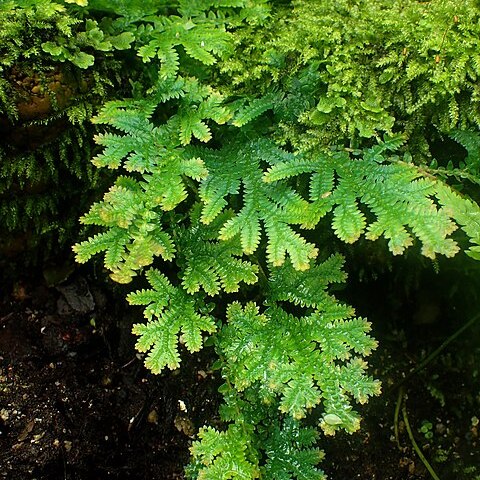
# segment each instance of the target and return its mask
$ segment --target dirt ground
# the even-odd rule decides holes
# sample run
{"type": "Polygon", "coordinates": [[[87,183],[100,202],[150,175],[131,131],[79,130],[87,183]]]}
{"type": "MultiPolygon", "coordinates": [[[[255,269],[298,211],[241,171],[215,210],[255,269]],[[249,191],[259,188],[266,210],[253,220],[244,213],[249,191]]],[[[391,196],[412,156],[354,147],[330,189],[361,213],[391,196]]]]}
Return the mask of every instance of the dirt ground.
{"type": "Polygon", "coordinates": [[[0,308],[0,478],[16,480],[31,479],[151,479],[181,479],[182,466],[188,461],[188,448],[198,423],[213,417],[216,409],[211,399],[212,388],[217,388],[204,356],[185,358],[184,369],[164,376],[154,376],[149,374],[134,349],[134,339],[130,332],[133,315],[140,312],[129,310],[119,297],[116,302],[93,283],[78,275],[61,287],[51,287],[22,280],[16,284],[13,292],[7,292],[0,308]]]}
{"type": "MultiPolygon", "coordinates": [[[[147,479],[152,480],[182,479],[182,467],[188,462],[188,449],[198,427],[216,420],[218,378],[209,370],[214,357],[208,349],[195,356],[184,354],[182,368],[178,371],[154,377],[145,370],[140,356],[135,353],[131,325],[139,319],[140,312],[126,305],[123,294],[106,288],[104,282],[76,271],[62,283],[50,287],[43,278],[23,278],[3,288],[0,306],[0,479],[27,480],[147,479]]],[[[454,330],[456,325],[439,328],[438,324],[416,325],[416,331],[395,330],[392,319],[374,331],[381,345],[372,358],[372,374],[383,381],[384,395],[359,408],[365,415],[361,431],[355,435],[340,434],[321,441],[327,455],[322,467],[332,480],[407,480],[431,478],[412,446],[401,411],[395,421],[400,379],[454,330]]],[[[403,386],[408,420],[417,443],[442,480],[480,479],[480,373],[480,325],[474,325],[469,332],[450,345],[427,367],[403,386]]]]}

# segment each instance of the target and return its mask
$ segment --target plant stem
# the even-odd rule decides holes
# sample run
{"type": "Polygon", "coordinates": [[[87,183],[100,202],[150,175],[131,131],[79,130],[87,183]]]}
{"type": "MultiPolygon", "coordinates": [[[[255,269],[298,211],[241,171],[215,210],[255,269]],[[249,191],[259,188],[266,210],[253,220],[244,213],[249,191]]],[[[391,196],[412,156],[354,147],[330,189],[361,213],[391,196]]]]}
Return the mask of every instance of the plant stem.
{"type": "Polygon", "coordinates": [[[430,363],[451,343],[457,338],[466,330],[476,322],[480,317],[480,312],[474,316],[466,323],[450,336],[443,342],[431,353],[401,380],[391,387],[389,391],[393,391],[398,388],[404,385],[409,379],[420,371],[424,368],[430,363]]]}
{"type": "Polygon", "coordinates": [[[403,418],[407,432],[413,447],[420,459],[429,472],[431,476],[434,480],[441,480],[437,475],[419,447],[414,438],[408,419],[406,407],[406,402],[404,401],[402,409],[403,418]]]}
{"type": "Polygon", "coordinates": [[[404,394],[404,390],[403,386],[401,387],[400,387],[398,396],[395,408],[394,417],[394,432],[397,445],[399,449],[401,449],[399,437],[399,432],[398,423],[400,410],[404,394]]]}

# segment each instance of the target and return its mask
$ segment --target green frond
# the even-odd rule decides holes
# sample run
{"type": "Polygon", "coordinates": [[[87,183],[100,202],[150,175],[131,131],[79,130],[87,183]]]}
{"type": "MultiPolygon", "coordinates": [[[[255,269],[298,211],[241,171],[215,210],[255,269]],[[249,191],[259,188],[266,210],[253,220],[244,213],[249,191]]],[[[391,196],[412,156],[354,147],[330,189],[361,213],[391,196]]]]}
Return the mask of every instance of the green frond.
{"type": "Polygon", "coordinates": [[[203,332],[212,333],[217,329],[211,317],[197,313],[194,297],[190,296],[180,287],[174,287],[163,274],[154,269],[150,269],[146,275],[153,289],[144,289],[130,294],[127,298],[129,302],[135,305],[146,305],[144,315],[149,321],[145,324],[135,324],[132,332],[139,337],[135,348],[142,352],[149,352],[144,365],[155,373],[159,373],[166,367],[173,369],[178,368],[180,361],[178,350],[179,335],[181,334],[186,347],[191,353],[200,350],[203,343],[203,332]]]}
{"type": "MultiPolygon", "coordinates": [[[[280,307],[270,307],[262,315],[254,304],[247,304],[244,309],[237,303],[231,304],[227,311],[228,325],[224,327],[220,335],[222,354],[227,360],[225,371],[229,380],[238,391],[246,391],[258,384],[279,398],[278,409],[297,419],[304,417],[310,409],[322,402],[327,413],[331,413],[328,409],[334,404],[340,420],[336,427],[352,431],[358,428],[358,416],[352,413],[349,397],[363,402],[366,397],[379,394],[379,383],[361,374],[357,362],[343,363],[354,354],[369,355],[376,346],[376,342],[368,336],[371,324],[361,319],[349,318],[353,314],[350,308],[337,307],[336,301],[325,294],[326,300],[308,317],[298,318],[286,314],[280,307]],[[335,396],[342,391],[343,399],[339,404],[335,396]]],[[[322,289],[321,279],[318,287],[322,289]]]]}
{"type": "MultiPolygon", "coordinates": [[[[456,225],[444,210],[435,205],[433,198],[436,192],[437,183],[425,174],[421,169],[410,163],[399,162],[395,156],[384,155],[384,153],[396,148],[404,142],[403,135],[384,140],[379,145],[366,150],[361,158],[352,158],[343,152],[333,153],[330,157],[322,156],[310,162],[304,159],[299,161],[299,168],[295,172],[295,160],[291,161],[292,169],[285,162],[274,165],[267,174],[266,180],[275,183],[276,178],[291,177],[311,171],[313,172],[310,184],[310,198],[313,202],[310,229],[324,215],[333,208],[332,227],[338,237],[348,243],[354,243],[365,231],[367,239],[374,240],[383,234],[389,242],[389,248],[395,254],[403,253],[405,249],[413,244],[413,236],[417,237],[422,243],[422,253],[433,259],[437,253],[450,257],[457,253],[458,247],[456,242],[448,236],[456,229],[456,225]],[[374,214],[375,220],[367,224],[367,210],[374,214]],[[361,210],[359,204],[363,204],[365,212],[361,210]]],[[[273,250],[271,255],[277,263],[282,261],[282,252],[273,250]]]]}
{"type": "Polygon", "coordinates": [[[294,418],[298,420],[305,417],[306,409],[310,409],[318,405],[321,401],[322,395],[318,388],[315,386],[312,378],[304,377],[300,375],[289,381],[283,392],[283,396],[279,408],[282,412],[290,415],[294,418]]]}
{"type": "MultiPolygon", "coordinates": [[[[85,241],[73,246],[73,250],[76,255],[76,261],[80,263],[85,263],[93,256],[103,251],[112,251],[111,255],[115,257],[114,251],[121,249],[123,253],[123,246],[128,242],[128,233],[121,229],[117,228],[115,229],[111,229],[104,233],[97,234],[85,241]]],[[[115,263],[117,262],[112,262],[112,267],[115,263]]]]}
{"type": "Polygon", "coordinates": [[[333,214],[332,228],[337,236],[346,243],[354,243],[365,230],[366,222],[365,215],[359,210],[358,205],[354,198],[348,199],[340,199],[341,203],[334,209],[333,214]]]}
{"type": "Polygon", "coordinates": [[[222,289],[227,293],[238,292],[241,283],[252,284],[257,282],[258,267],[250,262],[241,259],[243,252],[236,242],[229,241],[223,242],[217,242],[219,220],[208,226],[202,224],[194,217],[191,231],[182,231],[182,240],[178,247],[184,257],[185,267],[183,273],[182,284],[188,293],[194,293],[202,289],[209,295],[213,296],[219,294],[222,289]]]}
{"type": "Polygon", "coordinates": [[[318,249],[312,244],[306,241],[290,227],[283,223],[277,221],[272,216],[265,221],[265,228],[268,240],[267,253],[268,260],[275,266],[283,265],[287,252],[295,269],[300,270],[305,270],[309,268],[311,259],[315,258],[318,253],[318,249]]]}
{"type": "Polygon", "coordinates": [[[442,210],[458,224],[465,233],[470,241],[473,245],[465,252],[474,259],[480,260],[480,207],[475,203],[466,197],[462,196],[444,183],[438,182],[436,194],[436,197],[442,206],[442,210]]]}
{"type": "Polygon", "coordinates": [[[108,124],[127,134],[138,135],[140,132],[151,131],[148,121],[154,112],[156,105],[153,101],[147,99],[139,100],[125,100],[119,100],[107,102],[101,109],[99,113],[91,121],[96,124],[108,124]]]}
{"type": "Polygon", "coordinates": [[[264,448],[268,455],[265,464],[262,468],[262,477],[271,480],[288,480],[292,479],[305,480],[326,480],[325,474],[315,466],[323,459],[324,455],[320,450],[313,447],[317,437],[316,431],[312,428],[302,428],[299,423],[292,419],[287,417],[284,421],[282,425],[273,425],[268,439],[264,448]]]}
{"type": "Polygon", "coordinates": [[[200,180],[206,178],[208,174],[208,170],[207,170],[203,161],[201,158],[190,158],[188,159],[182,159],[181,165],[182,169],[182,174],[195,180],[200,180]]]}
{"type": "Polygon", "coordinates": [[[186,52],[189,56],[197,60],[206,65],[213,65],[216,61],[215,56],[208,51],[205,47],[205,41],[201,39],[201,35],[199,39],[199,37],[192,39],[190,39],[183,44],[186,52]]]}
{"type": "Polygon", "coordinates": [[[196,469],[194,478],[201,480],[252,480],[260,478],[260,472],[258,466],[258,459],[254,463],[250,457],[248,447],[252,440],[242,427],[234,424],[228,427],[226,431],[222,432],[210,427],[201,428],[198,434],[198,440],[193,443],[191,450],[195,464],[191,467],[192,473],[196,469]]]}
{"type": "MultiPolygon", "coordinates": [[[[102,251],[114,281],[127,282],[141,271],[151,285],[128,295],[130,304],[144,306],[145,322],[133,326],[137,349],[145,354],[145,365],[155,373],[178,368],[181,361],[179,343],[192,353],[200,349],[207,334],[219,357],[214,368],[221,368],[223,404],[220,409],[221,428],[203,427],[191,449],[193,458],[187,474],[193,479],[323,480],[326,476],[316,467],[322,455],[315,447],[317,433],[354,432],[361,425],[357,405],[380,393],[380,383],[369,376],[366,360],[378,344],[370,335],[371,324],[329,293],[329,285],[346,280],[343,256],[331,253],[335,243],[326,244],[328,222],[336,236],[346,243],[383,237],[394,254],[400,254],[416,242],[427,257],[454,255],[467,237],[471,244],[467,253],[480,260],[480,206],[438,178],[478,181],[479,157],[477,78],[480,73],[477,51],[478,33],[476,0],[433,2],[427,8],[420,2],[359,2],[352,11],[350,0],[277,2],[241,0],[180,0],[171,5],[156,2],[91,0],[108,13],[107,32],[91,21],[80,38],[115,57],[116,48],[132,48],[138,70],[131,77],[132,99],[105,103],[93,121],[107,129],[94,137],[101,150],[92,161],[96,166],[127,171],[82,219],[83,224],[99,226],[102,232],[73,247],[81,263],[102,251]],[[429,165],[433,142],[447,134],[467,149],[468,156],[456,165],[429,165]],[[307,423],[317,428],[303,428],[301,418],[307,423]],[[354,14],[355,22],[344,20],[354,14]]],[[[22,165],[5,167],[28,178],[34,176],[35,162],[25,161],[22,165]]],[[[72,52],[79,66],[98,59],[82,49],[72,52]]],[[[67,53],[54,42],[44,46],[56,59],[67,53]]],[[[45,156],[46,169],[55,171],[55,157],[45,156]]],[[[75,25],[66,22],[62,31],[76,35],[75,25]]],[[[8,101],[8,92],[0,82],[0,101],[8,101]]]]}
{"type": "Polygon", "coordinates": [[[480,169],[480,134],[478,131],[468,130],[454,130],[449,133],[450,137],[464,147],[467,151],[467,156],[465,159],[465,163],[469,169],[473,171],[478,176],[480,169]]]}
{"type": "Polygon", "coordinates": [[[180,123],[180,130],[179,134],[181,145],[187,145],[191,142],[192,136],[203,142],[208,142],[211,138],[211,132],[208,126],[201,120],[197,117],[193,115],[186,115],[181,118],[180,123]]]}
{"type": "Polygon", "coordinates": [[[158,374],[162,371],[165,366],[173,370],[180,366],[180,358],[177,347],[177,336],[170,329],[171,325],[164,317],[159,320],[150,322],[147,324],[135,324],[131,332],[140,337],[135,346],[137,350],[144,353],[148,352],[145,362],[145,366],[150,369],[153,373],[158,374]]]}
{"type": "MultiPolygon", "coordinates": [[[[239,237],[244,254],[252,254],[257,250],[261,236],[261,225],[263,224],[268,241],[267,250],[268,260],[276,266],[283,264],[286,254],[290,256],[295,267],[302,270],[308,268],[310,259],[316,257],[317,249],[293,229],[290,225],[300,225],[305,228],[311,228],[318,222],[318,212],[314,209],[310,209],[308,204],[291,188],[284,184],[273,185],[265,183],[262,179],[264,174],[260,166],[262,161],[278,161],[279,157],[284,161],[286,154],[270,143],[279,155],[271,155],[264,159],[265,141],[251,142],[247,140],[243,143],[239,141],[232,144],[219,151],[206,151],[203,156],[209,175],[201,183],[199,194],[204,204],[202,212],[202,221],[207,223],[213,220],[227,204],[227,196],[235,195],[243,184],[243,206],[236,215],[228,219],[219,231],[219,239],[226,241],[239,237]]],[[[197,156],[202,156],[201,149],[197,156]]]]}
{"type": "Polygon", "coordinates": [[[238,112],[233,120],[233,124],[237,127],[241,127],[252,121],[268,110],[272,109],[279,100],[279,95],[275,93],[271,93],[259,98],[252,100],[248,105],[244,107],[238,112]]]}
{"type": "Polygon", "coordinates": [[[332,256],[322,263],[311,265],[307,271],[300,272],[293,267],[289,261],[280,267],[272,269],[269,280],[270,290],[270,297],[276,301],[288,301],[296,305],[312,307],[319,307],[328,301],[328,295],[324,290],[330,283],[343,283],[346,279],[346,275],[342,268],[344,264],[345,260],[343,256],[337,254],[332,256]]]}
{"type": "Polygon", "coordinates": [[[265,173],[263,178],[264,182],[270,183],[286,179],[300,175],[304,173],[309,173],[313,171],[317,171],[321,167],[322,163],[317,160],[311,160],[304,158],[293,157],[288,163],[284,162],[276,164],[269,168],[265,173]]]}
{"type": "MultiPolygon", "coordinates": [[[[73,247],[79,261],[84,261],[95,254],[105,250],[105,266],[112,271],[112,278],[122,283],[128,283],[139,269],[151,264],[155,257],[161,256],[165,260],[173,260],[175,248],[170,234],[162,229],[161,214],[147,208],[144,202],[147,197],[141,185],[132,179],[125,177],[120,177],[115,185],[105,195],[103,201],[95,203],[90,210],[82,219],[82,223],[98,225],[109,229],[105,232],[73,247]]],[[[144,188],[148,194],[148,184],[144,184],[144,188]]]]}
{"type": "Polygon", "coordinates": [[[125,137],[113,134],[106,134],[97,134],[94,138],[97,144],[105,147],[102,152],[92,159],[93,164],[98,167],[107,167],[113,169],[119,168],[123,159],[134,149],[129,137],[125,137]]]}
{"type": "Polygon", "coordinates": [[[252,210],[246,207],[235,217],[230,219],[225,223],[220,231],[219,239],[224,240],[229,240],[239,234],[243,252],[248,255],[254,253],[259,245],[261,232],[259,219],[252,210]]]}

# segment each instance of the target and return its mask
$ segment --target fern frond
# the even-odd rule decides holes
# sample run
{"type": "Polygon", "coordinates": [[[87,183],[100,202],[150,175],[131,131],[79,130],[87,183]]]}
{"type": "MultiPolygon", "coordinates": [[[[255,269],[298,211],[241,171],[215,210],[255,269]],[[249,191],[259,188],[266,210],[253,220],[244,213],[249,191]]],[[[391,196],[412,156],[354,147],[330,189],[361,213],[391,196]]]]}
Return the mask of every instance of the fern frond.
{"type": "Polygon", "coordinates": [[[315,466],[322,460],[324,456],[323,452],[313,446],[318,436],[316,431],[312,428],[301,427],[299,422],[287,417],[281,425],[274,424],[268,439],[265,445],[265,450],[268,456],[262,471],[262,477],[271,480],[284,478],[291,478],[301,480],[324,480],[327,478],[322,471],[315,466]]]}
{"type": "Polygon", "coordinates": [[[366,222],[365,216],[359,209],[354,197],[346,198],[345,197],[339,200],[340,205],[335,208],[333,212],[333,216],[332,227],[336,235],[342,240],[347,243],[354,243],[365,230],[366,222]]]}
{"type": "Polygon", "coordinates": [[[250,445],[253,441],[244,428],[240,425],[230,424],[225,432],[221,432],[211,427],[205,427],[199,430],[198,437],[199,440],[194,442],[191,448],[191,452],[197,463],[195,470],[196,478],[204,480],[234,480],[238,479],[253,480],[261,477],[258,465],[258,461],[252,462],[250,445]]]}
{"type": "Polygon", "coordinates": [[[272,109],[275,105],[280,99],[279,94],[275,93],[271,93],[259,98],[255,99],[251,101],[248,105],[242,108],[236,115],[233,121],[234,126],[241,127],[252,121],[268,110],[272,109]]]}
{"type": "Polygon", "coordinates": [[[331,395],[338,395],[339,391],[344,392],[345,400],[350,394],[357,398],[379,393],[379,383],[359,375],[355,362],[342,371],[343,361],[350,358],[352,349],[362,355],[368,355],[377,343],[367,335],[370,325],[362,319],[347,319],[337,315],[342,311],[335,308],[335,301],[324,302],[315,313],[303,318],[295,318],[278,307],[270,307],[262,315],[254,304],[247,304],[244,309],[238,304],[230,304],[227,313],[229,323],[221,333],[222,350],[226,358],[230,360],[225,368],[230,381],[239,392],[258,384],[280,397],[279,409],[297,419],[303,418],[308,410],[322,402],[328,407],[334,404],[341,422],[337,425],[351,432],[358,428],[358,419],[353,421],[350,413],[352,408],[347,400],[339,405],[331,395]],[[355,377],[358,390],[353,388],[350,379],[355,377]],[[343,374],[348,381],[343,382],[343,374]]]}
{"type": "Polygon", "coordinates": [[[436,191],[436,197],[442,206],[442,210],[445,210],[448,216],[454,219],[465,233],[473,245],[466,251],[467,255],[477,260],[480,260],[480,206],[467,198],[462,196],[447,185],[439,182],[436,191]]]}
{"type": "MultiPolygon", "coordinates": [[[[220,240],[230,240],[238,236],[244,253],[249,254],[255,252],[259,245],[262,225],[264,226],[268,241],[267,252],[269,261],[276,265],[281,265],[287,253],[292,259],[295,269],[307,269],[310,259],[316,257],[317,251],[312,244],[305,241],[291,226],[295,224],[310,228],[317,223],[317,213],[286,184],[270,185],[262,181],[263,173],[260,164],[264,157],[265,142],[250,142],[236,142],[220,151],[205,151],[203,158],[210,174],[201,183],[199,193],[204,205],[202,212],[202,221],[208,223],[214,220],[227,203],[226,196],[237,194],[242,184],[244,188],[243,201],[244,205],[236,215],[225,222],[219,233],[220,240]]],[[[202,156],[202,151],[198,151],[198,156],[202,156]]],[[[278,157],[272,156],[276,162],[278,157]]],[[[285,155],[281,154],[283,160],[285,155]]]]}
{"type": "Polygon", "coordinates": [[[230,217],[229,213],[224,215],[208,226],[200,223],[200,204],[192,213],[192,227],[188,230],[181,229],[178,233],[182,239],[178,246],[183,258],[178,260],[184,264],[182,284],[188,293],[194,293],[202,289],[211,296],[219,294],[221,290],[230,293],[238,291],[241,282],[248,284],[256,283],[257,279],[258,267],[250,262],[242,260],[243,251],[237,242],[218,242],[217,238],[219,229],[225,218],[230,217]]]}
{"type": "Polygon", "coordinates": [[[331,283],[340,283],[346,281],[346,275],[342,270],[345,260],[341,255],[336,254],[319,264],[312,265],[309,270],[302,272],[294,269],[290,262],[286,262],[283,266],[273,269],[269,278],[270,290],[270,297],[276,301],[288,301],[296,305],[312,307],[319,307],[325,303],[329,298],[328,294],[325,292],[325,288],[331,283]]]}
{"type": "Polygon", "coordinates": [[[213,333],[216,329],[215,323],[211,317],[197,313],[194,297],[187,294],[182,288],[173,286],[164,275],[152,268],[146,275],[152,289],[138,291],[129,295],[126,299],[133,305],[145,305],[145,316],[149,321],[145,324],[137,324],[133,326],[133,334],[140,336],[135,347],[142,352],[148,352],[145,362],[146,366],[155,373],[159,373],[166,367],[173,369],[178,368],[180,361],[178,350],[179,335],[181,334],[187,348],[191,353],[200,350],[203,343],[202,332],[213,333]]]}
{"type": "Polygon", "coordinates": [[[478,131],[468,130],[454,130],[448,135],[454,140],[464,147],[467,151],[467,155],[465,162],[468,168],[478,175],[480,174],[480,134],[478,131]]]}

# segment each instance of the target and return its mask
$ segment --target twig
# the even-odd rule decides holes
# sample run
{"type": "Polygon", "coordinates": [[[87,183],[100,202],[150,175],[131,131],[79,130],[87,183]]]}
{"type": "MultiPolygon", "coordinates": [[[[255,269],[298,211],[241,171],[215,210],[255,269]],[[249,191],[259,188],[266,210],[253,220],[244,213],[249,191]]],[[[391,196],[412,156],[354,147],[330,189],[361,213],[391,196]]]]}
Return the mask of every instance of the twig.
{"type": "Polygon", "coordinates": [[[403,418],[405,425],[407,433],[414,449],[417,454],[424,465],[427,469],[431,476],[435,480],[440,480],[436,473],[431,466],[416,442],[413,435],[408,419],[406,407],[406,403],[404,400],[402,410],[403,418]]]}
{"type": "Polygon", "coordinates": [[[10,313],[0,318],[0,325],[1,325],[8,322],[11,319],[14,314],[14,312],[10,312],[10,313]]]}

